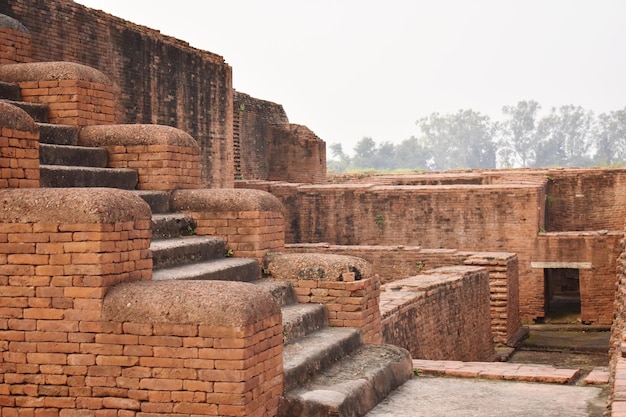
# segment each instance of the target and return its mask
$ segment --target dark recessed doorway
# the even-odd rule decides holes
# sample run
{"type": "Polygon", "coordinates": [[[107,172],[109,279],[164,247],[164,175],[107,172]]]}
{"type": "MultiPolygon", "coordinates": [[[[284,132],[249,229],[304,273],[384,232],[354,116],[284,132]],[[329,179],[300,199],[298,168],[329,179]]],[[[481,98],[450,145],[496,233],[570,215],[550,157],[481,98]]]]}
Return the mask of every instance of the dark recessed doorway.
{"type": "Polygon", "coordinates": [[[579,323],[581,315],[581,305],[580,290],[579,269],[565,268],[544,268],[545,290],[545,306],[546,310],[545,323],[579,323]]]}

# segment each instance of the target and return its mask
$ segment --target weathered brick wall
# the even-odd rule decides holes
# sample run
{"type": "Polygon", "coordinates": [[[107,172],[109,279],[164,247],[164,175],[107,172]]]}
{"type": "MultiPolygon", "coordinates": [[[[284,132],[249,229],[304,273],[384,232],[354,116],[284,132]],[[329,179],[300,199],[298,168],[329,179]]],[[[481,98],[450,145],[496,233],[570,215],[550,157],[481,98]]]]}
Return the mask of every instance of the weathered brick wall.
{"type": "Polygon", "coordinates": [[[284,247],[287,253],[314,253],[355,256],[367,260],[372,266],[373,271],[380,277],[384,290],[387,284],[420,274],[427,274],[434,270],[441,271],[442,267],[460,265],[482,266],[489,271],[491,324],[494,343],[501,345],[512,345],[519,339],[521,328],[519,297],[518,261],[516,254],[486,252],[480,253],[466,252],[450,249],[423,249],[419,247],[391,246],[356,246],[320,244],[289,244],[284,247]]]}
{"type": "Polygon", "coordinates": [[[30,34],[27,28],[17,21],[5,15],[0,15],[0,65],[18,63],[31,62],[31,53],[30,34]]]}
{"type": "Polygon", "coordinates": [[[7,188],[38,188],[40,183],[39,158],[39,131],[32,118],[25,111],[6,103],[0,102],[0,189],[7,188]]]}
{"type": "Polygon", "coordinates": [[[243,283],[188,281],[151,281],[152,263],[150,256],[151,214],[148,205],[135,195],[125,191],[110,189],[37,189],[33,190],[0,190],[0,205],[7,209],[0,212],[0,407],[2,416],[157,416],[275,416],[283,388],[282,363],[282,328],[280,308],[269,293],[243,283]]]}
{"type": "Polygon", "coordinates": [[[85,146],[104,147],[108,153],[108,166],[116,168],[128,168],[135,169],[138,174],[138,183],[137,188],[141,190],[157,190],[168,191],[178,189],[196,189],[200,187],[200,150],[196,141],[189,135],[182,131],[171,127],[158,125],[107,125],[84,127],[79,134],[79,144],[85,146]]]}
{"type": "Polygon", "coordinates": [[[195,234],[221,237],[226,241],[228,248],[233,251],[233,256],[257,259],[260,264],[267,251],[281,251],[284,246],[284,225],[283,208],[279,200],[271,194],[254,190],[217,189],[213,190],[201,189],[199,190],[178,190],[172,195],[171,206],[173,210],[191,215],[196,223],[195,234]]]}
{"type": "Polygon", "coordinates": [[[234,110],[235,175],[236,179],[283,181],[298,183],[324,183],[326,179],[326,154],[325,143],[310,130],[304,126],[290,124],[282,106],[271,102],[257,99],[242,93],[234,92],[234,110]]]}
{"type": "Polygon", "coordinates": [[[382,343],[380,306],[380,283],[378,277],[372,273],[371,266],[365,260],[351,256],[320,254],[288,254],[270,253],[264,258],[263,269],[264,274],[278,280],[291,283],[299,303],[319,303],[327,306],[329,325],[340,327],[352,327],[360,329],[364,341],[368,343],[382,343]]]}
{"type": "Polygon", "coordinates": [[[34,61],[73,61],[99,69],[111,79],[116,88],[115,123],[148,123],[172,126],[187,132],[198,141],[202,152],[202,186],[227,187],[233,185],[232,140],[232,72],[221,56],[190,47],[187,43],[161,34],[157,31],[133,24],[100,11],[89,9],[68,0],[8,0],[0,4],[0,12],[19,20],[31,33],[32,56],[34,61]]]}
{"type": "Polygon", "coordinates": [[[492,359],[494,351],[490,322],[489,301],[489,279],[487,270],[481,267],[459,266],[454,272],[449,268],[439,273],[435,269],[432,274],[412,277],[389,284],[381,295],[381,306],[383,337],[384,341],[407,349],[414,359],[478,361],[486,361],[492,359]]]}

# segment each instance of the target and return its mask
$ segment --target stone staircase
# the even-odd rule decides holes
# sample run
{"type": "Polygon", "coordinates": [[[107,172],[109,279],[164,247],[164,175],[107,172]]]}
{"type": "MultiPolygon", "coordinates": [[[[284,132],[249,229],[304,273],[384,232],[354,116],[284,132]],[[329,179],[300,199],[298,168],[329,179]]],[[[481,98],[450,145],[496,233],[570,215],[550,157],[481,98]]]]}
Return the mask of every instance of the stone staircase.
{"type": "Polygon", "coordinates": [[[40,130],[40,187],[110,187],[131,190],[148,203],[152,211],[152,226],[153,236],[150,248],[152,252],[154,280],[217,280],[244,281],[267,288],[282,306],[284,347],[283,356],[284,392],[280,405],[280,416],[325,416],[352,417],[363,416],[388,394],[413,376],[411,359],[407,351],[390,345],[364,345],[359,329],[341,327],[329,327],[326,307],[320,304],[298,304],[291,284],[270,280],[259,280],[260,270],[257,260],[231,257],[225,241],[216,237],[194,235],[195,224],[190,215],[170,212],[170,192],[135,190],[138,180],[137,172],[131,169],[108,168],[108,152],[102,148],[78,146],[78,129],[74,126],[48,124],[48,108],[44,105],[22,102],[18,85],[0,82],[0,100],[6,101],[21,108],[34,118],[40,130]]]}

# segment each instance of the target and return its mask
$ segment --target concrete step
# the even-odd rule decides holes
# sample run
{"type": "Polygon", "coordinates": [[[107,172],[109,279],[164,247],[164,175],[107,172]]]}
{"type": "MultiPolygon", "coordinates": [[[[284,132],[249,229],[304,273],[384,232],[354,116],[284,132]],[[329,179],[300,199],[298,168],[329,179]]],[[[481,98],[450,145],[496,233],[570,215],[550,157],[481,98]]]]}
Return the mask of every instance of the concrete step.
{"type": "Polygon", "coordinates": [[[409,353],[401,348],[389,345],[366,345],[360,347],[353,353],[312,378],[305,384],[286,393],[281,399],[279,410],[279,417],[297,416],[318,417],[358,417],[363,416],[388,395],[392,391],[413,377],[413,370],[409,353]]]}
{"type": "Polygon", "coordinates": [[[49,109],[48,105],[44,104],[36,103],[30,103],[21,101],[1,99],[3,101],[20,108],[28,113],[36,122],[48,123],[48,115],[49,109]]]}
{"type": "Polygon", "coordinates": [[[209,236],[191,236],[187,237],[152,240],[150,248],[152,252],[153,266],[154,270],[189,264],[214,259],[223,259],[226,254],[226,245],[225,240],[209,236]]]}
{"type": "Polygon", "coordinates": [[[338,327],[327,327],[293,341],[284,347],[283,354],[284,392],[290,391],[297,386],[305,383],[313,376],[352,352],[362,344],[360,331],[354,328],[338,327]]]}
{"type": "Polygon", "coordinates": [[[76,146],[78,143],[78,130],[76,126],[59,124],[41,123],[37,123],[40,134],[40,143],[43,143],[59,145],[71,145],[76,146]]]}
{"type": "Polygon", "coordinates": [[[21,101],[21,91],[19,85],[14,83],[4,82],[0,81],[0,99],[5,99],[15,101],[21,101]]]}
{"type": "MultiPolygon", "coordinates": [[[[170,193],[166,191],[138,190],[131,191],[136,194],[140,197],[147,202],[151,209],[153,214],[164,214],[170,212],[170,206],[169,202],[170,198],[170,193]]],[[[153,238],[154,236],[154,218],[153,220],[153,238]]]]}
{"type": "Polygon", "coordinates": [[[137,171],[130,169],[104,168],[84,167],[74,167],[54,165],[40,165],[40,187],[105,187],[110,188],[133,189],[137,186],[138,178],[137,171]]]}
{"type": "MultiPolygon", "coordinates": [[[[152,219],[152,227],[153,239],[161,239],[193,235],[195,230],[196,224],[192,217],[189,215],[181,213],[164,213],[160,214],[153,214],[152,219]]],[[[224,256],[226,250],[220,255],[224,256]]]]}
{"type": "Polygon", "coordinates": [[[266,289],[282,307],[283,306],[291,305],[296,304],[297,298],[292,286],[289,282],[284,281],[274,280],[265,278],[253,282],[253,283],[266,289]]]}
{"type": "Polygon", "coordinates": [[[216,280],[237,281],[250,282],[258,279],[260,274],[259,266],[257,261],[253,259],[241,258],[227,257],[225,258],[217,259],[179,266],[160,269],[153,271],[153,280],[216,280]]]}
{"type": "Polygon", "coordinates": [[[326,307],[320,304],[306,303],[295,304],[282,307],[284,346],[292,342],[309,334],[327,327],[328,325],[328,315],[326,307]]]}
{"type": "Polygon", "coordinates": [[[49,165],[84,166],[106,168],[108,163],[108,153],[104,148],[63,145],[59,145],[44,143],[40,143],[39,151],[40,159],[40,164],[49,165]]]}

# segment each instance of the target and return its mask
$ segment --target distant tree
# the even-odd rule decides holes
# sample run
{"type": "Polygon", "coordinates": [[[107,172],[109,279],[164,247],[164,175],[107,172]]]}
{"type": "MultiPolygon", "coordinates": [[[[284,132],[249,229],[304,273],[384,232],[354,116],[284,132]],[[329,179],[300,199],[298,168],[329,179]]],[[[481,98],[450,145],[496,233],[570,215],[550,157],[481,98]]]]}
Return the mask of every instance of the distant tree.
{"type": "Polygon", "coordinates": [[[605,114],[599,115],[597,119],[597,128],[595,131],[595,145],[596,151],[594,157],[594,161],[598,164],[607,165],[622,164],[626,162],[626,108],[605,114]]]}
{"type": "Polygon", "coordinates": [[[327,170],[335,172],[343,172],[349,168],[351,162],[350,157],[343,152],[342,145],[339,143],[334,143],[330,145],[330,149],[332,157],[333,158],[327,161],[327,170]]]}
{"type": "Polygon", "coordinates": [[[353,166],[356,168],[374,168],[375,163],[376,151],[376,144],[374,140],[370,137],[363,137],[355,146],[353,149],[354,151],[353,166]]]}
{"type": "Polygon", "coordinates": [[[501,109],[506,118],[501,124],[499,148],[499,153],[505,165],[527,167],[531,165],[535,160],[538,142],[537,137],[537,114],[541,107],[536,101],[520,101],[514,106],[505,106],[501,109]]]}
{"type": "Polygon", "coordinates": [[[566,105],[558,109],[552,108],[551,113],[540,121],[537,128],[538,145],[536,153],[536,158],[534,166],[540,167],[555,166],[589,166],[592,162],[590,155],[593,135],[592,129],[594,120],[593,112],[584,110],[581,106],[566,105]]]}
{"type": "Polygon", "coordinates": [[[493,141],[494,126],[488,117],[472,110],[461,110],[454,114],[442,115],[435,113],[418,121],[422,134],[420,140],[423,147],[429,150],[430,156],[428,167],[433,170],[443,170],[463,168],[495,168],[496,156],[496,147],[493,141]]]}
{"type": "Polygon", "coordinates": [[[416,137],[413,136],[403,141],[394,147],[394,159],[396,162],[396,167],[406,169],[418,169],[423,170],[427,169],[428,161],[431,157],[430,153],[420,142],[416,137]]]}

